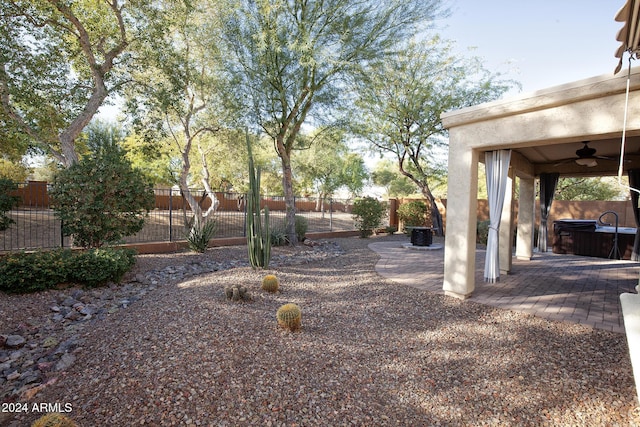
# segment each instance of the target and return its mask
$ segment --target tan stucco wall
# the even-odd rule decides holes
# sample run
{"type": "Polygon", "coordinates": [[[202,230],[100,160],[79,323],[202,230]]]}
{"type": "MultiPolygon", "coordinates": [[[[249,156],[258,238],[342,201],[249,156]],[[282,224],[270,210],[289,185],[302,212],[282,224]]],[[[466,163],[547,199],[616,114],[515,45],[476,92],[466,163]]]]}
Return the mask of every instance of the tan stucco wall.
{"type": "MultiPolygon", "coordinates": [[[[515,99],[493,102],[442,114],[443,126],[449,130],[449,170],[447,236],[445,242],[445,265],[443,289],[446,294],[462,298],[470,296],[474,290],[475,246],[470,244],[471,239],[475,239],[476,222],[475,218],[478,168],[478,161],[485,151],[547,145],[621,136],[625,105],[626,75],[613,76],[604,75],[521,96],[515,99]]],[[[640,69],[633,69],[630,78],[629,108],[627,126],[628,136],[640,134],[640,69]]],[[[532,170],[536,174],[535,167],[524,158],[518,158],[512,165],[516,176],[520,169],[530,176],[532,170]]]]}

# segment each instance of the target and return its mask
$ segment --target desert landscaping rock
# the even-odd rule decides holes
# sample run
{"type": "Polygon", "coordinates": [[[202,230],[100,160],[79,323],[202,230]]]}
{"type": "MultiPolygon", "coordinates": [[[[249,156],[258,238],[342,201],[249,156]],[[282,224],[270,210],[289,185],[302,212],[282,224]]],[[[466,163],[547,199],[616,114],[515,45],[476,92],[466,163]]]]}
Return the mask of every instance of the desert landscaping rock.
{"type": "Polygon", "coordinates": [[[5,345],[6,347],[13,348],[18,348],[22,346],[26,343],[26,339],[23,337],[19,335],[10,335],[6,337],[5,345]]]}
{"type": "MultiPolygon", "coordinates": [[[[204,254],[185,253],[141,256],[122,284],[89,290],[69,289],[27,296],[0,296],[0,310],[16,321],[0,334],[23,336],[26,342],[20,349],[0,349],[0,390],[3,401],[67,402],[73,406],[72,417],[82,425],[333,426],[512,425],[527,426],[578,425],[636,425],[640,422],[632,374],[624,335],[558,322],[429,293],[387,281],[374,272],[377,255],[367,248],[370,239],[353,238],[319,242],[314,246],[275,248],[269,271],[253,270],[246,263],[246,247],[212,248],[204,254]],[[303,314],[300,332],[288,332],[276,326],[276,308],[290,301],[300,306],[303,314]],[[252,301],[232,302],[223,295],[225,285],[244,285],[251,291],[252,301]],[[276,273],[282,285],[274,295],[259,289],[263,275],[276,273]],[[79,303],[93,311],[86,315],[73,306],[79,303]],[[64,317],[73,310],[81,316],[75,320],[64,317]],[[11,352],[21,352],[19,358],[11,359],[11,352]]],[[[0,414],[0,426],[29,426],[38,414],[0,414]]]]}

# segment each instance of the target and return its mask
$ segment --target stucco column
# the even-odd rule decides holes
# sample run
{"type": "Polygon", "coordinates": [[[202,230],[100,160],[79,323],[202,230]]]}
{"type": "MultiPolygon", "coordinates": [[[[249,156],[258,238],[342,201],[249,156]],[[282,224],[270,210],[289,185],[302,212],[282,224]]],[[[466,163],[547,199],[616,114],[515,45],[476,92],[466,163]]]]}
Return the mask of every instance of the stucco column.
{"type": "Polygon", "coordinates": [[[505,189],[505,195],[503,207],[501,215],[499,234],[499,258],[500,274],[507,275],[512,266],[513,228],[513,210],[514,188],[513,182],[514,180],[513,170],[511,168],[507,181],[507,185],[505,189]]]}
{"type": "Polygon", "coordinates": [[[444,261],[444,275],[443,288],[445,295],[451,296],[462,299],[469,297],[475,289],[475,261],[477,218],[478,160],[478,153],[463,145],[463,141],[456,141],[456,132],[453,128],[450,133],[450,138],[448,164],[448,194],[446,214],[446,231],[444,261]]]}
{"type": "Polygon", "coordinates": [[[535,218],[535,181],[534,177],[520,177],[519,188],[518,220],[516,242],[516,258],[523,260],[531,260],[533,253],[534,238],[535,218]]]}

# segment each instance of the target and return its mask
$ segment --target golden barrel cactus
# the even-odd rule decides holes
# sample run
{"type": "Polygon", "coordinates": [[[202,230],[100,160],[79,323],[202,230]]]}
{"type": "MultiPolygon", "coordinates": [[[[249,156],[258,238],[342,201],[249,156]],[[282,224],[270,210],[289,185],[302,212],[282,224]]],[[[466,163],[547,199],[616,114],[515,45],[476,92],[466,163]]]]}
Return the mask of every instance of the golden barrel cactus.
{"type": "Polygon", "coordinates": [[[301,310],[299,306],[293,303],[288,303],[281,306],[277,311],[276,316],[278,325],[284,328],[289,330],[294,331],[300,328],[301,322],[301,310]]]}
{"type": "Polygon", "coordinates": [[[279,287],[279,282],[278,278],[274,275],[270,274],[263,277],[261,288],[266,291],[269,292],[273,293],[278,291],[279,287]]]}
{"type": "Polygon", "coordinates": [[[31,427],[77,427],[77,424],[70,418],[65,415],[58,413],[50,413],[41,417],[34,421],[31,427]]]}

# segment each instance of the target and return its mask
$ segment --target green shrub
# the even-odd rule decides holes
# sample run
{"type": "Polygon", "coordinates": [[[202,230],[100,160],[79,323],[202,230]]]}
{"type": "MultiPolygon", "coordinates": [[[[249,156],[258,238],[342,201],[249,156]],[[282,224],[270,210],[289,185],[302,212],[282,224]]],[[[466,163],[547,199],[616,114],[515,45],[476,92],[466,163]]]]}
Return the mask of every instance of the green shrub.
{"type": "Polygon", "coordinates": [[[428,221],[427,217],[428,209],[427,205],[423,202],[419,200],[414,200],[412,201],[401,205],[397,210],[398,218],[403,224],[405,228],[403,231],[406,232],[406,227],[413,226],[428,226],[428,221]]]}
{"type": "Polygon", "coordinates": [[[476,241],[478,244],[485,245],[487,244],[489,227],[490,225],[490,221],[486,220],[488,221],[478,221],[477,224],[477,239],[476,241]]]}
{"type": "Polygon", "coordinates": [[[372,231],[380,227],[382,220],[386,214],[386,210],[385,205],[372,197],[367,197],[355,200],[352,211],[356,227],[360,232],[360,236],[364,238],[368,237],[374,233],[372,231]]]}
{"type": "Polygon", "coordinates": [[[271,240],[271,244],[274,246],[283,246],[288,244],[289,242],[286,232],[283,228],[271,228],[270,230],[271,240]]]}
{"type": "Polygon", "coordinates": [[[205,222],[199,226],[189,225],[189,232],[186,237],[187,238],[188,246],[193,252],[204,253],[209,245],[209,242],[213,237],[217,231],[218,225],[216,221],[212,219],[203,221],[205,222]]]}
{"type": "Polygon", "coordinates": [[[308,222],[307,218],[304,217],[299,215],[295,215],[295,231],[298,241],[301,242],[305,240],[305,236],[308,229],[308,222]]]}
{"type": "Polygon", "coordinates": [[[62,230],[64,235],[73,235],[75,244],[86,248],[97,247],[118,242],[123,238],[141,230],[148,212],[155,207],[155,198],[151,184],[144,177],[141,172],[133,168],[123,152],[109,136],[95,132],[93,137],[98,140],[91,143],[95,146],[92,154],[56,175],[50,194],[53,209],[62,221],[62,230]]]}
{"type": "Polygon", "coordinates": [[[81,284],[88,287],[94,287],[102,285],[110,281],[115,282],[119,282],[127,271],[131,269],[135,263],[135,250],[128,249],[100,248],[76,253],[73,257],[73,268],[70,268],[68,281],[81,284]]]}
{"type": "Polygon", "coordinates": [[[17,189],[17,184],[11,180],[4,178],[0,178],[0,231],[7,230],[14,221],[6,215],[19,201],[19,197],[9,194],[13,191],[17,189]]]}
{"type": "Polygon", "coordinates": [[[71,282],[91,287],[103,284],[110,281],[116,282],[120,281],[125,272],[129,270],[135,263],[135,251],[128,249],[105,248],[79,252],[74,252],[69,249],[57,249],[52,251],[29,253],[11,253],[0,259],[0,290],[9,293],[26,293],[40,291],[53,288],[63,283],[71,282]]]}
{"type": "Polygon", "coordinates": [[[72,254],[70,250],[57,249],[52,251],[29,253],[22,252],[8,254],[0,260],[0,290],[10,293],[26,293],[40,291],[53,287],[66,281],[71,263],[70,260],[72,254]]]}

